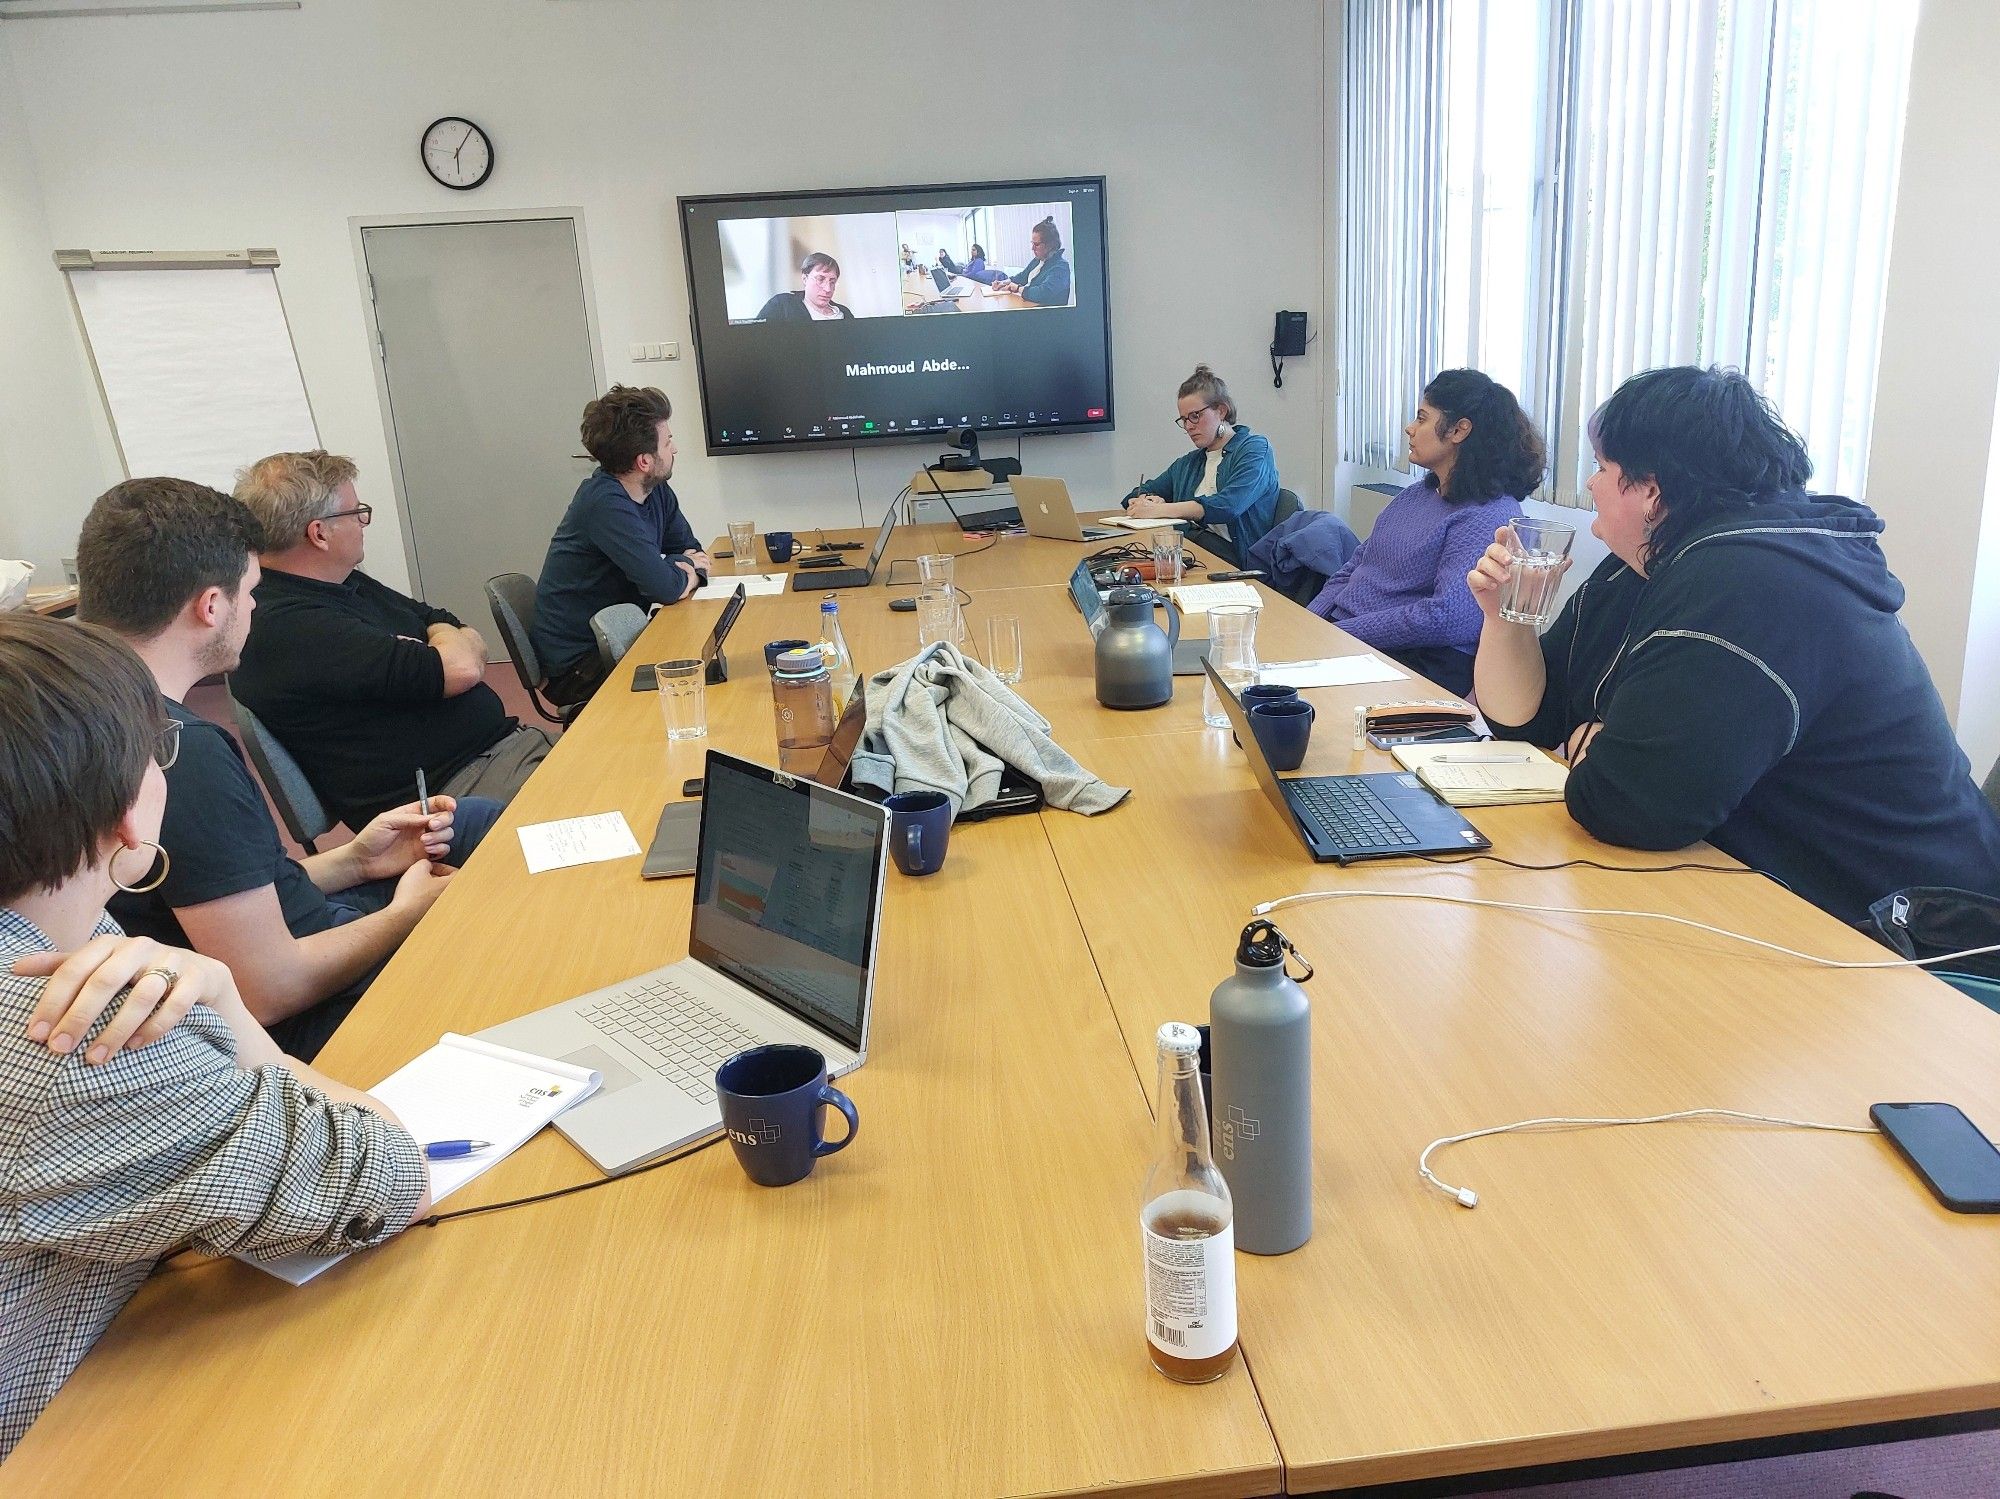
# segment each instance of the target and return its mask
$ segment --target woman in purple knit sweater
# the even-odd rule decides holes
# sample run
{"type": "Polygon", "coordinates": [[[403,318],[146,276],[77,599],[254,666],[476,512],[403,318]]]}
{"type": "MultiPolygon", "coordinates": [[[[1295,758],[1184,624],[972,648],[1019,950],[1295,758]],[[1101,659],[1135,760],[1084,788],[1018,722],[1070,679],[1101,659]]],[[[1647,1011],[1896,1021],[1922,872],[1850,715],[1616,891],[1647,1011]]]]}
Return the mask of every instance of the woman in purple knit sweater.
{"type": "Polygon", "coordinates": [[[1473,369],[1441,371],[1426,387],[1417,414],[1406,428],[1412,464],[1430,472],[1393,498],[1348,563],[1332,577],[1308,607],[1375,649],[1456,694],[1468,694],[1483,616],[1470,595],[1465,576],[1490,544],[1496,529],[1522,514],[1520,499],[1540,485],[1546,461],[1543,441],[1510,390],[1473,369]]]}

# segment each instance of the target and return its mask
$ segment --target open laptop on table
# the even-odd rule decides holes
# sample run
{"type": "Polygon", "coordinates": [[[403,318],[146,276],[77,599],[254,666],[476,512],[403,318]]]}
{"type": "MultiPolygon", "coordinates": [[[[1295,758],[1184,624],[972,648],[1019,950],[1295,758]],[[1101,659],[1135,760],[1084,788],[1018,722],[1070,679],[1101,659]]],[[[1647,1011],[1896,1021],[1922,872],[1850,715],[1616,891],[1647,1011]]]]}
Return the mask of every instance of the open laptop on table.
{"type": "MultiPolygon", "coordinates": [[[[813,779],[824,786],[847,790],[872,800],[881,794],[870,788],[852,787],[847,777],[866,724],[866,681],[861,678],[842,716],[813,779]]],[[[977,808],[962,808],[954,822],[973,822],[1038,810],[1045,804],[1041,785],[1005,762],[997,794],[977,808]]]]}
{"type": "MultiPolygon", "coordinates": [[[[1073,570],[1070,586],[1072,600],[1082,614],[1094,640],[1104,627],[1107,611],[1104,596],[1091,573],[1089,559],[1085,559],[1073,570]]],[[[1177,676],[1200,676],[1207,660],[1209,641],[1206,637],[1184,636],[1175,643],[1173,673],[1177,676]]],[[[1143,583],[1134,586],[1151,587],[1143,583]]],[[[1168,608],[1178,607],[1169,602],[1168,608]]]]}
{"type": "Polygon", "coordinates": [[[600,1070],[603,1091],[560,1116],[556,1127],[608,1174],[618,1174],[718,1130],[721,1117],[713,1086],[716,1066],[739,1050],[769,1042],[793,1042],[818,1048],[837,1078],[866,1058],[886,860],[888,816],[883,807],[712,749],[708,754],[687,959],[483,1031],[483,1039],[600,1070]]]}
{"type": "Polygon", "coordinates": [[[1017,475],[1009,482],[1022,520],[1030,536],[1081,543],[1086,541],[1115,539],[1127,534],[1120,529],[1085,525],[1079,521],[1065,482],[1059,479],[1017,475]]]}
{"type": "Polygon", "coordinates": [[[962,282],[954,289],[953,284],[957,278],[939,266],[931,266],[928,272],[937,290],[937,297],[917,303],[909,308],[909,312],[923,314],[961,311],[956,302],[971,294],[971,289],[962,282]]]}
{"type": "Polygon", "coordinates": [[[860,568],[823,568],[810,561],[801,563],[793,578],[792,591],[815,591],[869,586],[886,550],[895,525],[896,501],[892,500],[875,537],[864,566],[860,568]]]}
{"type": "Polygon", "coordinates": [[[1345,864],[1359,860],[1438,853],[1461,853],[1491,848],[1490,841],[1410,772],[1280,778],[1272,769],[1251,728],[1244,707],[1210,663],[1203,666],[1265,794],[1317,861],[1345,864]]]}

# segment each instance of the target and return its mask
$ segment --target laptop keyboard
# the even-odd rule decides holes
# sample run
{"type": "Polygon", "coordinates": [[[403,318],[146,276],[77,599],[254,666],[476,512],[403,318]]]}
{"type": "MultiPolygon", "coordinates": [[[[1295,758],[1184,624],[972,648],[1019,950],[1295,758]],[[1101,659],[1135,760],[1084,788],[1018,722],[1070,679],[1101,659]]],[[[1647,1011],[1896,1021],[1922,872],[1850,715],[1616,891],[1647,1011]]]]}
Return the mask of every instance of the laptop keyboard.
{"type": "Polygon", "coordinates": [[[660,978],[637,984],[578,1009],[577,1014],[588,1024],[651,1061],[654,1073],[700,1104],[715,1102],[714,1075],[721,1062],[739,1051],[761,1044],[762,1040],[671,980],[660,978]]]}
{"type": "Polygon", "coordinates": [[[1309,810],[1332,841],[1350,848],[1416,846],[1419,841],[1389,807],[1364,783],[1352,778],[1317,777],[1288,780],[1284,783],[1295,798],[1309,810]]]}

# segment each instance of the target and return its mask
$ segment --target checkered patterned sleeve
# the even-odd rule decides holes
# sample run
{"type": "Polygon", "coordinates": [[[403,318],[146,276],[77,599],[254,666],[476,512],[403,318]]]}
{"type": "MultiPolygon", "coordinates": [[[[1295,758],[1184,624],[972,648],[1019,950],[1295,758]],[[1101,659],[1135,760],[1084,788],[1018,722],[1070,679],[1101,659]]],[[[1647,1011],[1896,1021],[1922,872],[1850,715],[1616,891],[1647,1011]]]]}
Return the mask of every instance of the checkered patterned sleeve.
{"type": "Polygon", "coordinates": [[[93,1068],[72,1055],[56,1070],[16,1161],[16,1178],[6,1193],[15,1214],[13,1243],[109,1263],[153,1258],[188,1244],[210,1253],[271,1257],[293,1253],[338,1254],[372,1245],[407,1227],[424,1189],[427,1174],[417,1145],[406,1131],[364,1107],[330,1100],[280,1065],[245,1071],[235,1066],[233,1038],[220,1016],[199,1005],[168,1037],[93,1068]]]}

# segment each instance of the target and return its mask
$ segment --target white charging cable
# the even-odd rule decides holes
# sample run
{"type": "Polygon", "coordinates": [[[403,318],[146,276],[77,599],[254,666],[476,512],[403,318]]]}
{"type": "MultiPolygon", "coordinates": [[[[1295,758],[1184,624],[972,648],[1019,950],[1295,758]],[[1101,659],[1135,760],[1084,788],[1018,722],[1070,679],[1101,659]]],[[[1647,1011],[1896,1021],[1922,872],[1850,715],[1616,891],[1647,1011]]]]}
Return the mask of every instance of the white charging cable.
{"type": "Polygon", "coordinates": [[[1843,1125],[1790,1119],[1718,1108],[1700,1108],[1645,1117],[1555,1117],[1531,1119],[1440,1138],[1431,1142],[1419,1156],[1418,1172],[1423,1181],[1469,1209],[1478,1206],[1479,1197],[1471,1188],[1454,1186],[1441,1179],[1428,1168],[1432,1154],[1444,1147],[1484,1137],[1519,1131],[1644,1125],[1702,1118],[1719,1118],[1784,1127],[1863,1134],[1879,1133],[1874,1126],[1843,1125]]]}
{"type": "Polygon", "coordinates": [[[1251,908],[1252,914],[1260,917],[1287,906],[1311,901],[1353,898],[1405,899],[1542,914],[1639,919],[1665,922],[1714,934],[1814,964],[1835,969],[1883,969],[1917,967],[2000,952],[2000,943],[1922,958],[1891,958],[1876,960],[1841,960],[1824,957],[1675,915],[1649,911],[1600,908],[1575,908],[1460,896],[1425,891],[1368,889],[1364,888],[1299,893],[1256,904],[1251,908]]]}

